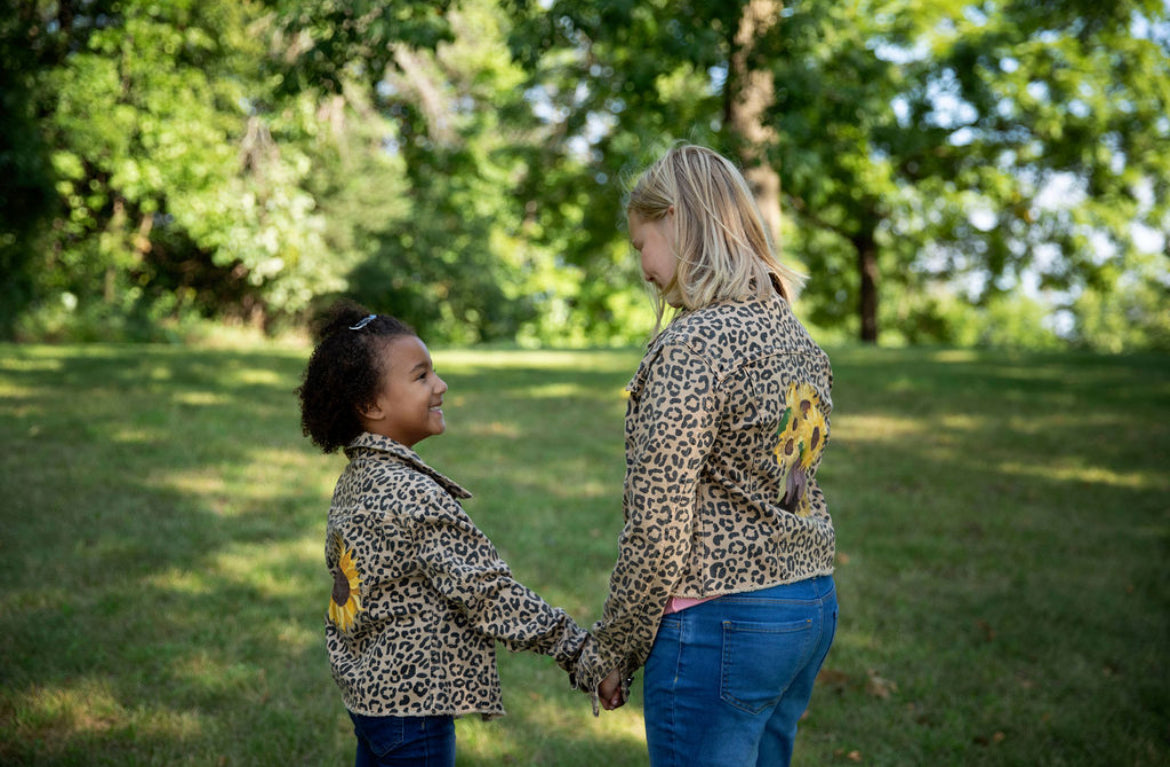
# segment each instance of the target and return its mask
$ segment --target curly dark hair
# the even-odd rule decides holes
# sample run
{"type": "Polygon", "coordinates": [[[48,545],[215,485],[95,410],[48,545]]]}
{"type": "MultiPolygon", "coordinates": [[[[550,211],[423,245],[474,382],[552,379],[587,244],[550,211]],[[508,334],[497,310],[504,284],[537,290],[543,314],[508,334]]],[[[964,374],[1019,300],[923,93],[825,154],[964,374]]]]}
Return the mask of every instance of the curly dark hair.
{"type": "Polygon", "coordinates": [[[374,315],[368,309],[350,301],[340,301],[327,309],[313,324],[314,348],[303,376],[302,385],[296,390],[300,401],[302,432],[327,454],[348,444],[363,431],[359,410],[376,399],[383,371],[379,363],[379,353],[386,342],[401,336],[418,336],[413,328],[390,315],[374,315]]]}

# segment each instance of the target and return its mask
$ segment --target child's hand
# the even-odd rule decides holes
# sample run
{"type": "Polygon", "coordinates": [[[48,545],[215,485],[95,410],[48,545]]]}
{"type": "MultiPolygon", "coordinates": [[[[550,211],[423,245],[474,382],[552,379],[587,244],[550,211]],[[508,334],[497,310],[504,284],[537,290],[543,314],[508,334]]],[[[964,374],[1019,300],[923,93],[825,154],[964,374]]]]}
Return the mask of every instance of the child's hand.
{"type": "Polygon", "coordinates": [[[621,707],[626,702],[622,694],[621,675],[619,671],[615,670],[609,674],[607,678],[601,682],[598,691],[601,706],[607,711],[611,711],[621,707]]]}

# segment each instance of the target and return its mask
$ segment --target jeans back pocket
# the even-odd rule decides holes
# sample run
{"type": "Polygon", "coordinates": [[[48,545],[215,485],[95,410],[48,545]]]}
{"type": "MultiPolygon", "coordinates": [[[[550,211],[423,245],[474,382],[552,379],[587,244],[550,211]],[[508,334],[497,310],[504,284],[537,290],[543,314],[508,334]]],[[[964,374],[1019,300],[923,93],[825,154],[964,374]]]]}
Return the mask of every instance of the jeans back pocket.
{"type": "Polygon", "coordinates": [[[800,671],[808,662],[815,643],[814,620],[808,619],[777,623],[747,622],[726,620],[722,624],[721,700],[749,713],[756,714],[775,705],[800,671]]]}

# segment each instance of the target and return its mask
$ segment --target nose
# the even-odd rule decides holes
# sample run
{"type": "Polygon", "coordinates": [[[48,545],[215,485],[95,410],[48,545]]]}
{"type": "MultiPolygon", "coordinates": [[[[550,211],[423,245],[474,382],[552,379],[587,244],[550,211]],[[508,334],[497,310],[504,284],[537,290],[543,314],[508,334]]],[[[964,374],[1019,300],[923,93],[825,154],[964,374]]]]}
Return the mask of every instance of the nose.
{"type": "Polygon", "coordinates": [[[444,380],[440,377],[436,375],[437,383],[436,389],[437,393],[441,395],[448,390],[448,386],[444,380]]]}

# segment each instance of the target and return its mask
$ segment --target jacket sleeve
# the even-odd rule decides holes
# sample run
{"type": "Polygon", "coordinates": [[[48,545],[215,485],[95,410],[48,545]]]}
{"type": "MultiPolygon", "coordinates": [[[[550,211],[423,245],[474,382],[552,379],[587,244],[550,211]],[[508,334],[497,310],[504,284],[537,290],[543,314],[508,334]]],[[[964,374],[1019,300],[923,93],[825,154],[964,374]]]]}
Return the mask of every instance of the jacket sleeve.
{"type": "Polygon", "coordinates": [[[550,606],[538,595],[514,579],[507,565],[499,556],[494,546],[453,498],[436,488],[420,517],[416,517],[413,532],[423,566],[431,583],[445,598],[456,605],[477,632],[503,643],[512,651],[526,650],[552,656],[566,672],[572,669],[587,635],[563,609],[550,606]]]}
{"type": "Polygon", "coordinates": [[[623,502],[625,523],[619,539],[619,553],[601,619],[592,629],[593,640],[588,642],[576,669],[577,685],[591,691],[615,668],[627,677],[646,661],[669,596],[683,574],[691,546],[694,510],[700,471],[712,448],[717,433],[719,408],[715,374],[707,361],[683,343],[665,345],[651,361],[640,391],[632,391],[627,423],[627,469],[623,502]]]}

